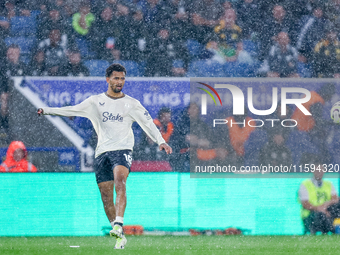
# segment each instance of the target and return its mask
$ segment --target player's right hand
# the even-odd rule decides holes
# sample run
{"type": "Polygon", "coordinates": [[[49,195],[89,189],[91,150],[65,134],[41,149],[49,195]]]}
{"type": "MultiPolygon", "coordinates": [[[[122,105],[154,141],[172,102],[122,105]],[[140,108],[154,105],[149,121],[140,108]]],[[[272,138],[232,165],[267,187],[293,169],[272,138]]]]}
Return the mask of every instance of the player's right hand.
{"type": "Polygon", "coordinates": [[[43,109],[41,108],[40,107],[37,111],[38,116],[44,115],[43,114],[43,109]]]}
{"type": "Polygon", "coordinates": [[[171,154],[172,152],[172,148],[166,143],[162,143],[159,147],[159,149],[160,151],[164,149],[167,154],[171,154]]]}

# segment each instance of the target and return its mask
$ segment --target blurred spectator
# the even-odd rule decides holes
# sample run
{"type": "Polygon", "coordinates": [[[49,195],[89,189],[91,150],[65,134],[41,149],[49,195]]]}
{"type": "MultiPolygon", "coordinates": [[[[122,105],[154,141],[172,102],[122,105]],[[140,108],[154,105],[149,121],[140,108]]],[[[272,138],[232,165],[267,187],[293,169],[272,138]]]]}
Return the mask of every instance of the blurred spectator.
{"type": "Polygon", "coordinates": [[[16,5],[16,1],[14,0],[8,0],[10,1],[6,1],[3,9],[2,12],[1,16],[5,17],[8,21],[12,18],[16,16],[19,16],[19,12],[17,7],[16,5]]]}
{"type": "Polygon", "coordinates": [[[122,55],[121,51],[115,48],[110,48],[112,49],[109,49],[104,59],[110,62],[115,61],[123,60],[122,59],[122,55]]]}
{"type": "Polygon", "coordinates": [[[210,42],[207,44],[206,48],[210,51],[214,53],[213,59],[220,60],[220,62],[227,61],[229,62],[236,61],[239,53],[242,49],[242,29],[236,25],[236,14],[234,9],[228,9],[225,14],[224,19],[220,21],[220,24],[214,28],[214,33],[211,38],[210,42]]]}
{"type": "Polygon", "coordinates": [[[96,17],[99,17],[102,10],[108,7],[112,10],[116,11],[117,10],[117,6],[118,2],[121,2],[118,0],[95,0],[97,1],[93,1],[92,4],[93,10],[96,15],[96,17]]]}
{"type": "MultiPolygon", "coordinates": [[[[302,16],[311,14],[313,9],[313,4],[319,1],[320,2],[319,0],[315,1],[316,0],[284,0],[283,2],[287,10],[288,14],[291,18],[293,22],[298,21],[300,20],[302,16]]],[[[321,0],[323,1],[325,0],[321,0]]]]}
{"type": "Polygon", "coordinates": [[[73,43],[72,41],[69,41],[67,34],[62,34],[62,33],[61,29],[57,26],[56,27],[52,27],[50,31],[49,29],[48,37],[44,39],[38,43],[38,48],[41,49],[45,48],[44,49],[48,48],[52,46],[55,47],[59,47],[65,54],[66,52],[68,47],[69,47],[74,44],[73,43]]]}
{"type": "Polygon", "coordinates": [[[89,74],[90,74],[88,69],[83,63],[81,59],[81,55],[79,50],[77,49],[70,49],[68,52],[68,63],[64,66],[62,71],[61,72],[63,76],[76,76],[80,77],[89,76],[89,74]]]}
{"type": "Polygon", "coordinates": [[[299,77],[297,70],[298,54],[296,49],[290,45],[290,38],[286,32],[280,32],[277,36],[277,42],[271,47],[268,58],[269,72],[267,73],[267,77],[292,77],[296,78],[299,77]]]}
{"type": "Polygon", "coordinates": [[[37,36],[39,40],[47,38],[51,29],[58,27],[60,30],[62,35],[66,34],[69,39],[72,32],[71,27],[67,20],[61,15],[61,12],[58,6],[51,4],[47,6],[47,13],[43,13],[39,18],[38,34],[37,36]]]}
{"type": "Polygon", "coordinates": [[[340,1],[338,0],[328,0],[326,1],[325,2],[325,17],[329,20],[333,22],[334,22],[340,18],[340,1]]]}
{"type": "Polygon", "coordinates": [[[151,161],[159,161],[168,160],[168,156],[160,151],[159,150],[158,146],[153,142],[151,138],[149,138],[143,131],[142,135],[141,140],[137,147],[134,151],[133,156],[134,160],[151,161]]]}
{"type": "MultiPolygon", "coordinates": [[[[134,158],[140,160],[167,160],[168,156],[160,151],[157,145],[143,132],[141,141],[137,149],[134,154],[134,158]]],[[[158,113],[158,118],[154,119],[154,123],[159,129],[166,143],[171,144],[172,142],[172,135],[174,131],[174,126],[171,120],[171,112],[170,108],[162,107],[158,113]]]]}
{"type": "MultiPolygon", "coordinates": [[[[9,86],[9,78],[4,72],[0,72],[0,101],[1,105],[0,112],[0,138],[4,139],[6,142],[7,145],[8,143],[8,132],[8,127],[9,129],[8,122],[8,106],[9,86]]],[[[1,62],[0,67],[3,70],[5,70],[5,66],[3,62],[2,64],[1,62]]]]}
{"type": "Polygon", "coordinates": [[[9,46],[7,50],[7,61],[5,65],[6,65],[4,72],[8,77],[17,76],[23,76],[27,75],[27,68],[25,64],[21,61],[20,60],[20,53],[21,53],[20,49],[18,45],[13,44],[9,46]]]}
{"type": "MultiPolygon", "coordinates": [[[[278,124],[274,124],[266,126],[265,125],[265,129],[270,140],[274,135],[279,135],[283,137],[284,142],[286,142],[292,130],[291,129],[278,124]]],[[[286,115],[282,115],[281,106],[281,102],[279,101],[277,105],[276,111],[272,114],[265,117],[268,119],[272,119],[277,120],[277,123],[281,122],[285,119],[291,119],[293,112],[291,108],[287,105],[286,106],[286,115]]]]}
{"type": "Polygon", "coordinates": [[[75,34],[76,32],[76,37],[85,37],[89,32],[90,27],[94,24],[91,24],[95,21],[95,17],[93,13],[91,13],[91,7],[88,2],[84,2],[79,6],[79,11],[72,16],[72,24],[75,34]]]}
{"type": "Polygon", "coordinates": [[[274,5],[272,9],[272,16],[268,16],[271,18],[264,19],[261,25],[261,29],[259,33],[260,47],[259,59],[262,60],[266,57],[268,52],[273,44],[277,39],[277,35],[281,32],[286,32],[290,36],[292,36],[293,26],[293,22],[289,18],[284,7],[281,5],[274,5]]]}
{"type": "Polygon", "coordinates": [[[29,66],[29,70],[28,72],[30,76],[47,76],[48,74],[47,67],[46,69],[45,53],[43,49],[40,49],[34,54],[29,66]]]}
{"type": "MultiPolygon", "coordinates": [[[[157,37],[147,42],[147,63],[146,76],[173,76],[172,70],[174,60],[182,59],[185,64],[188,60],[188,55],[187,50],[184,46],[176,41],[172,41],[170,38],[171,31],[165,26],[160,26],[159,31],[158,29],[157,37]]],[[[186,69],[186,66],[183,68],[186,69]]]]}
{"type": "Polygon", "coordinates": [[[125,60],[131,60],[139,62],[145,60],[146,56],[145,57],[146,51],[146,41],[149,35],[149,31],[148,31],[143,17],[143,13],[138,10],[132,13],[129,17],[127,17],[125,21],[121,18],[118,19],[118,26],[126,29],[120,29],[121,35],[118,42],[118,47],[122,53],[122,58],[125,60]]]}
{"type": "Polygon", "coordinates": [[[164,20],[168,15],[164,6],[160,0],[141,0],[138,4],[139,9],[143,12],[143,16],[146,24],[150,29],[153,29],[153,26],[157,26],[160,22],[164,22],[164,20]]]}
{"type": "Polygon", "coordinates": [[[62,40],[61,33],[59,29],[52,29],[49,34],[49,39],[44,40],[44,41],[39,44],[39,49],[43,49],[45,53],[46,64],[47,72],[48,70],[48,75],[53,76],[61,76],[62,74],[62,67],[66,64],[67,60],[66,53],[67,42],[66,40],[62,40]]]}
{"type": "Polygon", "coordinates": [[[6,159],[0,166],[0,172],[37,172],[37,168],[31,163],[28,161],[27,156],[27,151],[25,145],[20,141],[13,141],[9,146],[6,155],[6,159]]]}
{"type": "MultiPolygon", "coordinates": [[[[184,77],[186,75],[187,65],[184,61],[179,59],[180,60],[174,60],[173,63],[171,70],[172,74],[172,76],[177,77],[184,77]]],[[[187,57],[184,58],[187,60],[187,57]]]]}
{"type": "Polygon", "coordinates": [[[190,17],[188,4],[184,1],[178,0],[171,0],[166,3],[167,12],[170,13],[171,17],[171,25],[172,35],[174,39],[183,42],[193,37],[192,32],[192,25],[189,18],[190,17]]]}
{"type": "MultiPolygon", "coordinates": [[[[236,163],[236,157],[235,152],[231,145],[230,140],[230,136],[229,131],[227,125],[216,125],[213,129],[213,141],[216,154],[216,158],[215,159],[221,163],[221,164],[227,162],[231,164],[229,165],[232,165],[236,163]]],[[[213,119],[225,119],[226,115],[226,111],[224,109],[223,111],[215,112],[213,119]]]]}
{"type": "Polygon", "coordinates": [[[305,229],[306,232],[310,232],[312,234],[316,234],[316,232],[320,231],[325,234],[329,232],[335,232],[332,224],[334,219],[332,217],[330,208],[338,202],[338,198],[336,190],[331,182],[323,179],[324,172],[325,170],[322,164],[319,163],[315,164],[315,169],[320,169],[314,171],[313,175],[314,174],[313,178],[303,181],[300,186],[298,193],[299,199],[302,205],[301,214],[305,229]]]}
{"type": "Polygon", "coordinates": [[[2,11],[1,16],[5,17],[9,20],[14,17],[17,16],[27,16],[27,17],[31,16],[31,12],[32,8],[34,5],[34,1],[24,1],[10,0],[6,0],[3,6],[0,7],[2,7],[2,11]]]}
{"type": "MultiPolygon", "coordinates": [[[[143,13],[139,10],[135,8],[130,9],[128,6],[121,4],[117,4],[116,19],[117,26],[119,32],[119,36],[116,42],[116,50],[119,50],[121,54],[121,58],[124,60],[140,61],[145,60],[145,47],[147,38],[150,32],[152,34],[155,27],[155,24],[149,24],[150,30],[151,31],[147,31],[145,22],[143,17],[143,13]]],[[[164,23],[166,19],[164,15],[164,23]]]]}
{"type": "Polygon", "coordinates": [[[202,43],[206,42],[206,38],[210,38],[213,32],[213,28],[219,25],[220,21],[223,16],[223,9],[220,3],[216,1],[212,0],[197,0],[193,1],[192,8],[191,13],[192,11],[191,21],[192,19],[193,28],[192,26],[193,31],[192,33],[193,39],[195,39],[202,43]]]}
{"type": "Polygon", "coordinates": [[[317,91],[311,91],[311,99],[302,105],[312,114],[310,115],[304,115],[300,109],[296,108],[291,118],[296,120],[298,122],[297,126],[298,130],[308,132],[310,136],[312,142],[319,151],[320,156],[323,161],[322,163],[329,163],[330,157],[327,143],[328,131],[327,126],[323,117],[323,112],[325,103],[331,100],[332,97],[335,93],[335,85],[330,83],[331,84],[325,84],[317,91]]]}
{"type": "MultiPolygon", "coordinates": [[[[64,0],[47,0],[52,4],[56,6],[56,7],[60,9],[64,6],[66,5],[64,4],[66,4],[64,0]]],[[[74,2],[76,2],[75,0],[74,2]]]]}
{"type": "Polygon", "coordinates": [[[114,13],[111,7],[106,7],[100,11],[100,16],[96,20],[90,30],[91,35],[90,38],[92,49],[96,52],[98,59],[106,59],[109,51],[113,49],[117,50],[117,44],[121,35],[121,31],[125,30],[117,26],[117,21],[114,17],[114,13]]]}
{"type": "Polygon", "coordinates": [[[9,34],[10,22],[7,20],[0,20],[0,40],[3,41],[5,37],[7,37],[9,34]]]}
{"type": "Polygon", "coordinates": [[[185,109],[176,126],[173,137],[174,138],[173,142],[174,153],[171,162],[172,166],[175,171],[184,172],[190,172],[190,160],[193,165],[196,164],[203,163],[204,161],[208,161],[215,158],[216,156],[215,150],[211,149],[213,145],[211,141],[211,131],[208,125],[202,120],[201,120],[199,115],[200,111],[198,105],[194,103],[190,103],[190,105],[185,109]]]}
{"type": "Polygon", "coordinates": [[[228,125],[228,130],[231,147],[233,151],[231,151],[231,155],[233,164],[238,166],[242,165],[244,161],[245,151],[244,145],[249,138],[252,132],[254,132],[256,128],[251,126],[247,124],[252,118],[246,115],[245,116],[235,115],[236,116],[231,116],[225,119],[228,121],[227,127],[228,125]]]}
{"type": "Polygon", "coordinates": [[[174,130],[174,125],[171,121],[171,109],[167,107],[162,107],[158,113],[158,118],[154,119],[154,122],[155,124],[159,129],[165,142],[169,144],[174,130]]]}
{"type": "Polygon", "coordinates": [[[20,49],[18,45],[13,44],[8,47],[6,57],[6,61],[2,69],[2,73],[5,75],[1,78],[3,87],[1,93],[1,126],[3,130],[0,130],[0,137],[8,141],[9,130],[8,119],[9,111],[8,113],[9,90],[10,78],[14,76],[23,76],[27,75],[27,68],[25,64],[20,60],[20,49]]]}
{"type": "Polygon", "coordinates": [[[79,0],[75,0],[71,1],[67,0],[48,0],[50,5],[54,6],[54,8],[58,9],[62,18],[62,19],[66,21],[67,19],[71,20],[73,15],[76,11],[79,6],[79,0]]]}
{"type": "Polygon", "coordinates": [[[316,5],[313,10],[312,15],[306,16],[303,17],[300,22],[300,26],[301,28],[297,40],[296,47],[300,54],[299,61],[304,62],[310,62],[313,57],[313,51],[316,44],[318,42],[324,37],[324,30],[327,23],[326,19],[324,18],[322,6],[316,5]]]}
{"type": "Polygon", "coordinates": [[[0,40],[0,59],[4,59],[6,57],[7,47],[5,42],[1,37],[0,40]]]}
{"type": "Polygon", "coordinates": [[[24,16],[28,17],[31,16],[31,9],[32,11],[31,1],[19,1],[21,2],[17,3],[18,10],[19,12],[19,16],[24,16]]]}
{"type": "Polygon", "coordinates": [[[237,2],[236,7],[238,22],[242,28],[243,30],[243,34],[245,38],[250,38],[251,34],[255,32],[261,32],[261,14],[260,5],[257,0],[242,0],[237,2]]]}
{"type": "Polygon", "coordinates": [[[314,77],[323,78],[340,78],[340,42],[338,38],[338,32],[333,24],[329,23],[326,28],[326,37],[316,44],[314,51],[313,69],[314,73],[314,77]]]}
{"type": "Polygon", "coordinates": [[[291,118],[292,112],[291,108],[287,104],[286,109],[286,115],[282,115],[281,106],[281,102],[278,102],[277,106],[277,110],[272,114],[266,117],[266,119],[270,119],[275,120],[276,124],[265,126],[268,138],[268,142],[261,148],[259,156],[259,163],[264,165],[279,166],[281,165],[286,166],[290,166],[293,162],[292,154],[290,149],[285,145],[288,139],[291,131],[291,129],[283,126],[279,124],[282,120],[291,118]]]}

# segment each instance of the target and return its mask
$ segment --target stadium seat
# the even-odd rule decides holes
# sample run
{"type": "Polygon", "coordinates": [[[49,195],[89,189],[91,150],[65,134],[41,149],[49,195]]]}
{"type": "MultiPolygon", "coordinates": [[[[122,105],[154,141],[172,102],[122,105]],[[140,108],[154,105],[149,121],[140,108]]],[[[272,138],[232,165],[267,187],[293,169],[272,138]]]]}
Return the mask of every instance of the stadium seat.
{"type": "Polygon", "coordinates": [[[142,77],[144,76],[146,67],[147,66],[147,62],[146,61],[142,61],[138,63],[139,76],[140,75],[142,77]]]}
{"type": "Polygon", "coordinates": [[[245,165],[252,166],[258,166],[259,164],[259,154],[262,147],[266,144],[268,140],[266,131],[258,129],[257,129],[251,133],[248,140],[246,141],[244,146],[245,150],[245,165]]]}
{"type": "Polygon", "coordinates": [[[232,72],[232,77],[254,77],[256,76],[255,74],[256,70],[256,66],[255,64],[243,63],[234,63],[234,66],[232,67],[233,73],[232,72]]]}
{"type": "Polygon", "coordinates": [[[199,42],[195,40],[189,39],[188,41],[187,39],[186,46],[191,59],[198,59],[203,47],[199,42]]]}
{"type": "Polygon", "coordinates": [[[234,77],[249,77],[249,72],[251,65],[246,63],[236,63],[235,62],[234,77]]]}
{"type": "Polygon", "coordinates": [[[251,56],[256,58],[258,54],[258,45],[254,42],[251,40],[243,40],[243,49],[248,52],[251,56]]]}
{"type": "Polygon", "coordinates": [[[28,55],[21,55],[20,58],[21,61],[27,65],[30,63],[31,59],[32,58],[28,55]]]}
{"type": "Polygon", "coordinates": [[[303,62],[298,62],[297,68],[298,72],[298,75],[299,73],[300,77],[305,78],[310,78],[312,77],[312,73],[311,66],[309,64],[301,63],[303,62]]]}
{"type": "Polygon", "coordinates": [[[105,60],[88,60],[84,61],[85,66],[89,69],[90,73],[90,76],[105,76],[105,71],[108,66],[109,66],[109,62],[105,60]]]}
{"type": "Polygon", "coordinates": [[[95,59],[96,55],[95,53],[90,50],[90,44],[86,39],[82,38],[75,38],[76,44],[80,52],[82,57],[85,59],[95,59]]]}
{"type": "Polygon", "coordinates": [[[190,77],[222,77],[224,76],[223,67],[224,66],[219,63],[214,61],[206,60],[196,60],[198,61],[194,61],[189,64],[189,68],[187,76],[190,77]]]}
{"type": "Polygon", "coordinates": [[[34,10],[32,11],[31,12],[31,16],[35,18],[36,19],[39,14],[40,16],[41,11],[39,10],[34,10]]]}
{"type": "Polygon", "coordinates": [[[223,72],[225,77],[237,77],[236,66],[234,62],[225,62],[227,63],[223,64],[223,72]]]}
{"type": "Polygon", "coordinates": [[[130,77],[139,77],[140,75],[139,68],[140,68],[137,62],[131,61],[126,61],[128,60],[122,61],[123,60],[119,61],[115,61],[112,63],[118,63],[122,65],[126,68],[127,71],[127,75],[130,77]]]}
{"type": "Polygon", "coordinates": [[[33,47],[35,43],[36,39],[35,37],[26,37],[20,36],[22,37],[7,37],[5,40],[6,45],[9,46],[12,44],[15,44],[19,46],[22,54],[30,54],[33,47]]]}
{"type": "Polygon", "coordinates": [[[25,17],[19,16],[21,17],[13,17],[10,22],[11,24],[10,28],[10,32],[11,36],[31,36],[36,34],[37,26],[35,17],[25,17]]]}
{"type": "Polygon", "coordinates": [[[194,61],[190,63],[189,62],[188,69],[186,76],[189,77],[198,77],[196,74],[196,67],[194,62],[196,61],[194,61]]]}

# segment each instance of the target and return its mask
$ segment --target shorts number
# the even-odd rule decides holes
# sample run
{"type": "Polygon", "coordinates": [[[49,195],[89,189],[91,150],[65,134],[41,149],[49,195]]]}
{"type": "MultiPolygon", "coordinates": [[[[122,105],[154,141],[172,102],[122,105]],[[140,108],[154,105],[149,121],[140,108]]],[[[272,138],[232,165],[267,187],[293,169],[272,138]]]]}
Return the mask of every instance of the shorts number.
{"type": "Polygon", "coordinates": [[[131,155],[123,154],[124,155],[127,162],[128,162],[128,163],[130,167],[132,163],[132,159],[131,155]]]}

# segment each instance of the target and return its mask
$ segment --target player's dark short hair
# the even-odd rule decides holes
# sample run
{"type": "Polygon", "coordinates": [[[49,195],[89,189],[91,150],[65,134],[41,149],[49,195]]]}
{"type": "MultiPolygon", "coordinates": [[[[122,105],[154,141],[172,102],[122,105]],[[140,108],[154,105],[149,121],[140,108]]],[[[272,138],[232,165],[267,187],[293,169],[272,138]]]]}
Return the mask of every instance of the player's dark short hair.
{"type": "Polygon", "coordinates": [[[112,73],[112,72],[116,71],[117,72],[124,72],[125,76],[126,74],[126,69],[123,65],[115,63],[113,64],[111,64],[106,70],[106,77],[110,77],[112,73]]]}

